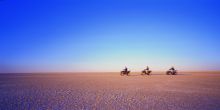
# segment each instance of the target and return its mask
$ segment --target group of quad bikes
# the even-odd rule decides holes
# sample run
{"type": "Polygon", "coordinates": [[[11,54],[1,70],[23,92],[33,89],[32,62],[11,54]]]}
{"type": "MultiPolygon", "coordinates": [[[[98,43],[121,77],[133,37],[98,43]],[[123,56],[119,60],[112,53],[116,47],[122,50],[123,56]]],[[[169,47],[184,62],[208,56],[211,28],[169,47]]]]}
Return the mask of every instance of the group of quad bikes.
{"type": "MultiPolygon", "coordinates": [[[[166,70],[166,75],[177,75],[177,70],[173,69],[175,68],[174,67],[170,68],[167,72],[166,70]]],[[[141,74],[142,75],[150,75],[152,71],[148,69],[150,68],[148,67],[142,71],[141,74]]],[[[120,72],[120,75],[124,76],[122,75],[127,75],[127,77],[130,73],[130,70],[129,72],[125,66],[125,69],[124,70],[120,72]]]]}

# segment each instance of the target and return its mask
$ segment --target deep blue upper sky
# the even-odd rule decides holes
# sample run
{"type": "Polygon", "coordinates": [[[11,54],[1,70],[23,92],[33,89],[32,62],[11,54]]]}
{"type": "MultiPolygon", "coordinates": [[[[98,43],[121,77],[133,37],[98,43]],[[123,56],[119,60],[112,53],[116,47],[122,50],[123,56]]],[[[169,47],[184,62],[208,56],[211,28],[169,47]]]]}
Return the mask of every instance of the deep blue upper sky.
{"type": "Polygon", "coordinates": [[[118,71],[126,65],[134,71],[139,71],[148,65],[155,70],[165,70],[174,65],[178,70],[220,70],[220,2],[216,0],[134,0],[58,0],[0,0],[0,72],[26,72],[49,71],[118,71]]]}

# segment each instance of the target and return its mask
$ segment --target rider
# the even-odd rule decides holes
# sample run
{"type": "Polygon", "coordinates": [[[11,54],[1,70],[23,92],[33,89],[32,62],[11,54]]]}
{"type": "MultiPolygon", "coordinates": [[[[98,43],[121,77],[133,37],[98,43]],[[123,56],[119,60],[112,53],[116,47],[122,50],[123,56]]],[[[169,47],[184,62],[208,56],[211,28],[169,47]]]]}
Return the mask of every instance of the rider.
{"type": "Polygon", "coordinates": [[[149,68],[148,65],[145,70],[147,70],[148,72],[149,68]]]}
{"type": "Polygon", "coordinates": [[[124,71],[127,72],[128,70],[126,66],[125,67],[124,71]]]}
{"type": "Polygon", "coordinates": [[[176,68],[172,67],[168,70],[175,71],[175,69],[176,68]]]}

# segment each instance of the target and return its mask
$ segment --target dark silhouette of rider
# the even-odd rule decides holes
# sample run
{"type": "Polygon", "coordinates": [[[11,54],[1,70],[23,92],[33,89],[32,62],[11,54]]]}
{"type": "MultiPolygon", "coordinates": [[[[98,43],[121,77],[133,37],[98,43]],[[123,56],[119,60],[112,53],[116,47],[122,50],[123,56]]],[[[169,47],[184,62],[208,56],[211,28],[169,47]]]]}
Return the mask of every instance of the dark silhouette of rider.
{"type": "Polygon", "coordinates": [[[148,65],[145,70],[149,70],[149,69],[148,65]]]}
{"type": "Polygon", "coordinates": [[[126,73],[128,70],[126,66],[124,70],[126,73]]]}
{"type": "Polygon", "coordinates": [[[168,70],[174,71],[175,69],[176,68],[172,67],[168,70]]]}

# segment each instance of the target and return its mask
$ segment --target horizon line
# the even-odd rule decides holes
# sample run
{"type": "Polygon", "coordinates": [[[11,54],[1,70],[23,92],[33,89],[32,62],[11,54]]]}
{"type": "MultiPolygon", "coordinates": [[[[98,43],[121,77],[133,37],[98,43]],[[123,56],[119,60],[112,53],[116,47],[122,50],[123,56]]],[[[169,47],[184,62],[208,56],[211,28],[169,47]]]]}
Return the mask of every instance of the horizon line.
{"type": "MultiPolygon", "coordinates": [[[[32,74],[38,74],[53,73],[58,73],[56,74],[65,73],[74,73],[72,74],[79,73],[120,73],[120,71],[54,71],[46,72],[40,71],[42,72],[0,72],[0,74],[21,74],[25,73],[32,74]]],[[[184,73],[187,72],[196,73],[201,72],[199,73],[203,72],[201,73],[210,72],[220,72],[220,70],[207,70],[203,71],[205,70],[198,71],[200,70],[195,70],[191,71],[193,70],[187,71],[180,71],[176,70],[180,73],[184,73]]],[[[165,72],[167,71],[152,71],[154,74],[154,72],[158,73],[165,72]]],[[[139,73],[142,71],[131,71],[131,73],[139,73]]]]}

